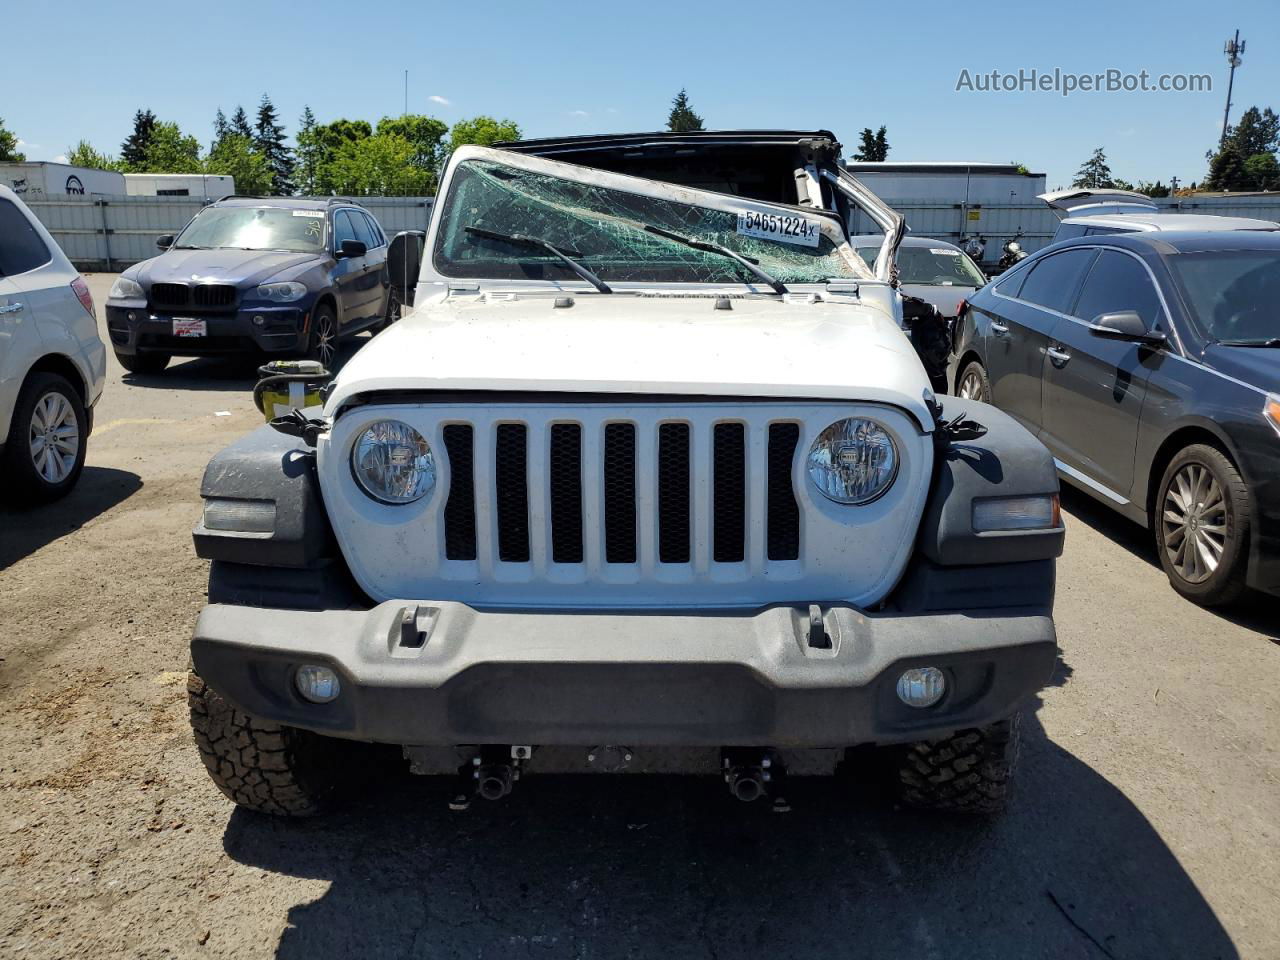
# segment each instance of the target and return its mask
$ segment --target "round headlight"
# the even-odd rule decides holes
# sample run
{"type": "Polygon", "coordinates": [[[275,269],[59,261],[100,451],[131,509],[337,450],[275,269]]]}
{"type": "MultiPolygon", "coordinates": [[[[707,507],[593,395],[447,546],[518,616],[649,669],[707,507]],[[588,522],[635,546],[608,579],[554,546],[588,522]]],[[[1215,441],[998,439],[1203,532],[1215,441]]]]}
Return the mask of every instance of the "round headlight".
{"type": "Polygon", "coordinates": [[[385,420],[373,423],[358,437],[352,452],[352,470],[357,483],[371,497],[384,503],[400,505],[415,502],[428,494],[436,482],[434,457],[425,438],[410,426],[400,421],[385,420]]]}
{"type": "Polygon", "coordinates": [[[856,505],[869,503],[884,494],[896,477],[899,461],[895,444],[888,432],[876,421],[864,418],[848,418],[832,424],[821,432],[811,447],[807,459],[808,474],[813,484],[824,496],[839,503],[856,505]]]}

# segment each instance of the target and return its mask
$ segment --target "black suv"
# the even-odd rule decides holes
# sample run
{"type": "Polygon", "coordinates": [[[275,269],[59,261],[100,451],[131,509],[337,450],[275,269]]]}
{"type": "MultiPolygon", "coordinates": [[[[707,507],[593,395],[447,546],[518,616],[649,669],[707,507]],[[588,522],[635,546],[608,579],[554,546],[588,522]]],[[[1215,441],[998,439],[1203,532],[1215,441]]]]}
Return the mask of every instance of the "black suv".
{"type": "Polygon", "coordinates": [[[116,356],[126,370],[141,373],[160,372],[173,355],[254,353],[307,356],[330,365],[341,337],[395,320],[399,316],[400,298],[392,289],[387,268],[388,240],[377,220],[366,209],[348,199],[259,198],[227,197],[202,209],[177,236],[161,236],[156,243],[164,252],[125,271],[112,287],[106,305],[108,331],[116,356]]]}

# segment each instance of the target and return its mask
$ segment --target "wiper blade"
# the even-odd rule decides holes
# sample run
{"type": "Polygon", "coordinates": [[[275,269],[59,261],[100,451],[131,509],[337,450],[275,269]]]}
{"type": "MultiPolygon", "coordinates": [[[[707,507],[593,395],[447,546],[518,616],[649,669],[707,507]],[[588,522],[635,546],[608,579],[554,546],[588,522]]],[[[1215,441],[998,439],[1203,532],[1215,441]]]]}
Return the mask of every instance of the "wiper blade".
{"type": "Polygon", "coordinates": [[[776,293],[783,294],[788,292],[787,287],[758,266],[758,262],[719,244],[692,238],[649,224],[644,224],[644,230],[696,249],[718,254],[736,261],[759,279],[771,287],[776,293]]]}
{"type": "Polygon", "coordinates": [[[1275,347],[1280,347],[1280,337],[1274,337],[1270,338],[1242,339],[1225,339],[1216,341],[1220,345],[1228,346],[1251,347],[1260,347],[1264,348],[1275,347]]]}
{"type": "Polygon", "coordinates": [[[576,274],[596,288],[600,293],[609,294],[613,293],[612,289],[594,273],[574,260],[574,256],[582,256],[580,252],[563,250],[543,239],[518,233],[506,234],[477,227],[470,226],[465,228],[466,233],[523,247],[543,250],[558,258],[576,274]]]}

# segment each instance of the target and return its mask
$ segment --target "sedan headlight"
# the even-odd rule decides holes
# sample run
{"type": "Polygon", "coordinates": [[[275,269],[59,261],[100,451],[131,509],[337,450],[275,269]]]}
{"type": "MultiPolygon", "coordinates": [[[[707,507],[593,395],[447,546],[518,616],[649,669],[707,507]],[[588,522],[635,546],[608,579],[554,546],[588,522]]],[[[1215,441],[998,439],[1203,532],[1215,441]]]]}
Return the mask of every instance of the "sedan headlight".
{"type": "Polygon", "coordinates": [[[114,281],[108,295],[108,300],[130,300],[145,299],[145,294],[140,284],[129,278],[121,276],[114,281]]]}
{"type": "Polygon", "coordinates": [[[812,483],[824,496],[838,503],[857,505],[869,503],[884,494],[893,483],[898,471],[899,457],[894,440],[880,423],[866,418],[848,418],[832,424],[822,431],[811,446],[807,459],[808,474],[812,483]]]}
{"type": "Polygon", "coordinates": [[[259,285],[257,289],[257,295],[259,299],[268,301],[285,303],[297,301],[306,295],[307,289],[305,285],[299,282],[288,281],[290,282],[276,282],[259,285]]]}
{"type": "Polygon", "coordinates": [[[374,499],[387,504],[400,505],[414,502],[426,496],[434,486],[436,469],[432,452],[425,438],[405,422],[391,420],[373,422],[357,439],[352,452],[352,468],[355,479],[364,492],[374,499]]]}
{"type": "Polygon", "coordinates": [[[1267,395],[1264,407],[1264,415],[1276,430],[1280,433],[1280,395],[1267,395]]]}

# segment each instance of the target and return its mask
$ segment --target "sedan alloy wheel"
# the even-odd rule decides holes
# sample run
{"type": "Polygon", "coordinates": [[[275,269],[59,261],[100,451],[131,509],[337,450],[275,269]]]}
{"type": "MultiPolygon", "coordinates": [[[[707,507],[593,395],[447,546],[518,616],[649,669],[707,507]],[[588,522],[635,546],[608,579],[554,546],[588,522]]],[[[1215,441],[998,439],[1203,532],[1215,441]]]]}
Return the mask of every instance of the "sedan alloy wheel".
{"type": "Polygon", "coordinates": [[[1202,583],[1214,574],[1222,559],[1229,535],[1227,502],[1222,488],[1206,466],[1193,462],[1185,465],[1174,476],[1166,491],[1161,518],[1164,548],[1170,564],[1180,577],[1189,583],[1202,583]]]}

